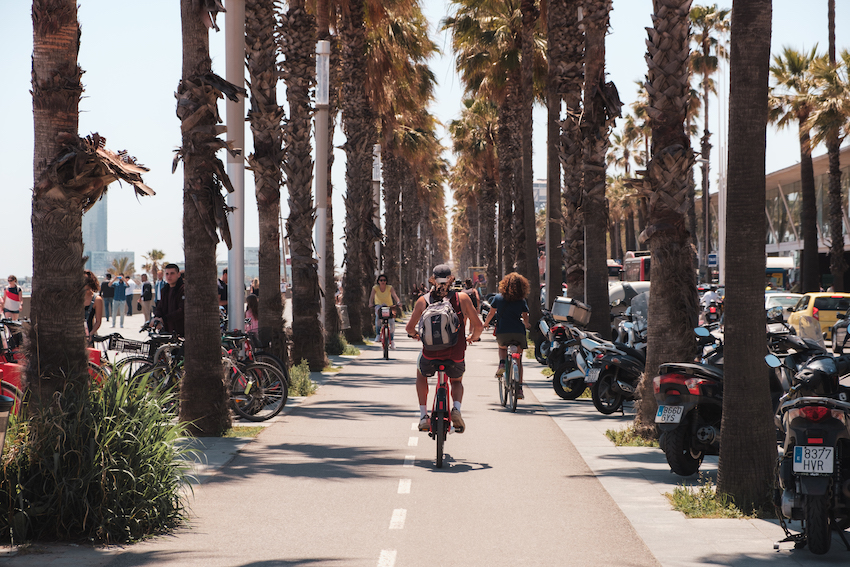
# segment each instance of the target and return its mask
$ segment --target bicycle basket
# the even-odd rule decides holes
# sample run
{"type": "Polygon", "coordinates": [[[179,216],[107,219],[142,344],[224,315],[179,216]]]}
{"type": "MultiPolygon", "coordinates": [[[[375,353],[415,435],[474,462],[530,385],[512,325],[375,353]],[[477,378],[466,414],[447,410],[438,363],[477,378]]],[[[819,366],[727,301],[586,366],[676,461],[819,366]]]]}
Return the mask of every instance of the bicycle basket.
{"type": "Polygon", "coordinates": [[[150,353],[150,344],[144,342],[112,336],[109,341],[108,349],[124,353],[132,353],[144,356],[148,356],[150,353]]]}
{"type": "Polygon", "coordinates": [[[387,319],[391,318],[391,308],[387,306],[382,306],[381,309],[381,318],[387,319]]]}

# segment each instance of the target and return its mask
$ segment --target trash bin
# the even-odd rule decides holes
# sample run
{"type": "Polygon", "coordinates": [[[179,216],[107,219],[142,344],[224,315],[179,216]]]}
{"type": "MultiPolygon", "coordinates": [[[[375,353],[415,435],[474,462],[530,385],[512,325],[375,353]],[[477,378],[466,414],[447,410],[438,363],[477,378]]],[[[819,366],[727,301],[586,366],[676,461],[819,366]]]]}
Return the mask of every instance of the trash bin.
{"type": "Polygon", "coordinates": [[[10,413],[14,404],[14,399],[7,396],[0,396],[0,456],[2,456],[2,452],[5,445],[5,439],[10,413]]]}

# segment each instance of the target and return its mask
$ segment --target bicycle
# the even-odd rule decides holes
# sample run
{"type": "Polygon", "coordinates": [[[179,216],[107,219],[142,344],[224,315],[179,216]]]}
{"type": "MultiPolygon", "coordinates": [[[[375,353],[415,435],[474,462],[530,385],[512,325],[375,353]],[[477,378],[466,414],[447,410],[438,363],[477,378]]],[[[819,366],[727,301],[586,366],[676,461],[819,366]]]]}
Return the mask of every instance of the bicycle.
{"type": "Polygon", "coordinates": [[[451,396],[448,377],[445,372],[445,365],[439,363],[437,371],[437,386],[432,407],[429,437],[436,440],[436,468],[442,468],[444,459],[444,446],[448,433],[451,429],[450,413],[451,409],[451,396]]]}
{"type": "Polygon", "coordinates": [[[503,375],[499,376],[499,386],[500,402],[503,407],[510,407],[511,412],[516,412],[518,398],[518,394],[521,390],[522,386],[521,380],[522,354],[521,344],[517,342],[511,342],[507,347],[507,356],[505,360],[505,370],[503,375]]]}
{"type": "Polygon", "coordinates": [[[383,349],[383,358],[387,361],[389,358],[389,351],[392,341],[392,337],[390,329],[390,321],[394,316],[392,312],[393,307],[382,305],[376,307],[376,311],[379,311],[379,316],[381,320],[380,339],[383,349]]]}

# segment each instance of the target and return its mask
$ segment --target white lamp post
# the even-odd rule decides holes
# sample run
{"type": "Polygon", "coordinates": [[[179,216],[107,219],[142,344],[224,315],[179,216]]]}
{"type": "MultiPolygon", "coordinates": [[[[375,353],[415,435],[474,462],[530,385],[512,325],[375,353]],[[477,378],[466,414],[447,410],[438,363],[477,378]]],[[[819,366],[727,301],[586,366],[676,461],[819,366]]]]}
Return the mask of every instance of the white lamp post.
{"type": "MultiPolygon", "coordinates": [[[[325,285],[326,272],[327,198],[328,174],[328,152],[329,84],[330,41],[321,40],[316,43],[316,78],[317,76],[315,127],[316,144],[315,179],[317,213],[315,227],[316,234],[315,239],[317,250],[319,288],[323,289],[325,285]]],[[[332,290],[326,290],[321,296],[321,316],[324,325],[327,306],[327,295],[332,290]]]]}

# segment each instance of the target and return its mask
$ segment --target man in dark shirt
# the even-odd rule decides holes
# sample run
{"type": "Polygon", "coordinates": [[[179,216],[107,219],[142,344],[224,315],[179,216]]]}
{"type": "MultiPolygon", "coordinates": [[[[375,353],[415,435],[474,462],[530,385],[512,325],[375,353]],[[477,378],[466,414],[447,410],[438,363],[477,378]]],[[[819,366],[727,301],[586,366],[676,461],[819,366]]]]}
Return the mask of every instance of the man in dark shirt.
{"type": "Polygon", "coordinates": [[[226,314],[228,305],[228,270],[225,268],[222,273],[222,278],[218,280],[218,287],[219,305],[224,307],[226,314]]]}
{"type": "Polygon", "coordinates": [[[110,287],[112,275],[108,273],[105,276],[105,280],[101,283],[100,290],[100,294],[103,300],[106,320],[109,321],[114,295],[114,288],[110,287]]]}
{"type": "Polygon", "coordinates": [[[167,285],[161,291],[161,299],[157,303],[153,320],[156,327],[162,326],[165,331],[176,333],[180,336],[184,336],[184,287],[179,268],[176,264],[167,264],[164,270],[164,277],[167,285]]]}

